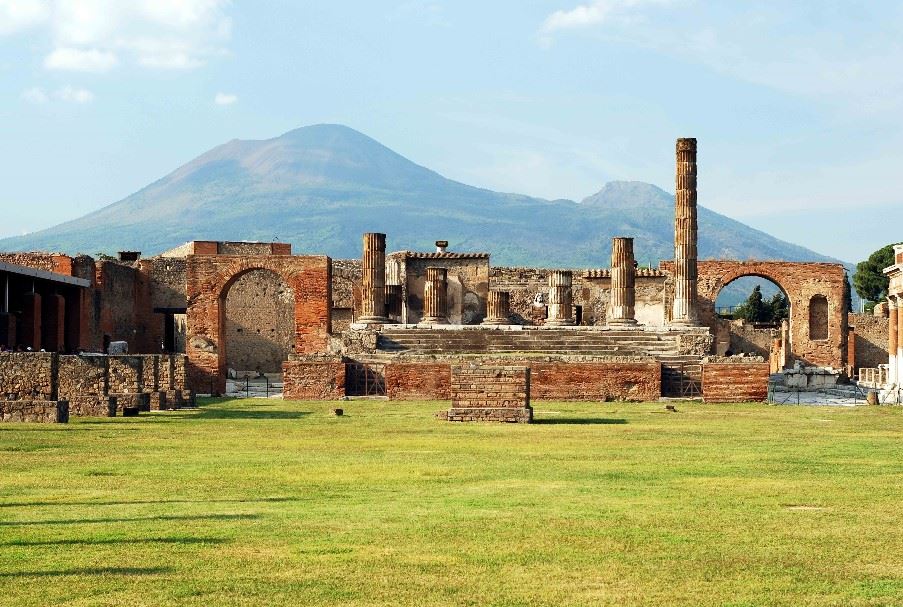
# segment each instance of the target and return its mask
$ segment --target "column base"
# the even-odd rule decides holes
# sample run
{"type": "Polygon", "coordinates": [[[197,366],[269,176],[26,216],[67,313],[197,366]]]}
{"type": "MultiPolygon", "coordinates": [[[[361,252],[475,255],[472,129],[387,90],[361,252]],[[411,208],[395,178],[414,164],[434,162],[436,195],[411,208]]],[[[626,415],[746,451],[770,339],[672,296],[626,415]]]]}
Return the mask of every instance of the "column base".
{"type": "Polygon", "coordinates": [[[354,323],[375,325],[380,324],[390,324],[388,317],[370,316],[359,317],[354,323]]]}

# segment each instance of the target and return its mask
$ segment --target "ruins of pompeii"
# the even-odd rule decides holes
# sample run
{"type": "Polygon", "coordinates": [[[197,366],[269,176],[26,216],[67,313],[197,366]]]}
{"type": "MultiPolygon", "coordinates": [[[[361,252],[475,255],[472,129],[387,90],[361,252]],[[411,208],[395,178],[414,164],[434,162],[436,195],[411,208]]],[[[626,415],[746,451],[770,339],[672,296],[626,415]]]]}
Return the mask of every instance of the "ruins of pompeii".
{"type": "Polygon", "coordinates": [[[844,267],[836,263],[697,259],[697,140],[677,139],[673,259],[639,268],[630,233],[613,239],[610,265],[579,270],[492,266],[491,251],[457,251],[454,243],[437,239],[435,251],[392,251],[392,233],[362,233],[360,259],[293,254],[290,243],[193,241],[154,256],[123,250],[116,259],[44,253],[0,253],[0,343],[19,346],[0,354],[0,405],[7,472],[0,500],[2,582],[18,581],[16,605],[46,604],[94,594],[128,602],[141,595],[151,604],[226,604],[239,595],[256,604],[603,604],[602,596],[658,604],[742,604],[900,604],[899,548],[900,408],[903,350],[903,245],[896,245],[888,301],[866,315],[850,311],[844,267]],[[746,275],[771,280],[789,301],[789,317],[774,327],[723,319],[714,304],[723,287],[746,275]],[[805,602],[813,596],[840,596],[840,602],[805,602]],[[804,403],[864,406],[797,407],[804,403]]]}
{"type": "Polygon", "coordinates": [[[452,400],[440,417],[449,421],[531,422],[531,400],[620,401],[652,402],[664,398],[700,399],[712,403],[765,401],[771,388],[808,397],[898,403],[903,311],[903,246],[896,249],[897,265],[885,270],[891,281],[890,300],[871,315],[850,313],[842,264],[780,261],[697,260],[697,140],[677,140],[673,259],[661,261],[657,268],[638,268],[630,235],[613,238],[609,268],[549,269],[491,266],[489,252],[449,251],[449,242],[437,241],[435,251],[386,251],[392,235],[363,233],[361,259],[340,260],[318,255],[294,255],[287,243],[193,241],[150,258],[125,250],[116,260],[37,253],[0,254],[4,294],[0,342],[27,348],[0,356],[2,420],[64,422],[72,416],[109,416],[193,406],[197,395],[282,395],[289,400],[337,400],[347,397],[385,397],[391,400],[452,400]],[[715,301],[722,287],[743,276],[763,277],[775,283],[789,301],[789,317],[774,328],[733,322],[716,314],[715,301]]]}

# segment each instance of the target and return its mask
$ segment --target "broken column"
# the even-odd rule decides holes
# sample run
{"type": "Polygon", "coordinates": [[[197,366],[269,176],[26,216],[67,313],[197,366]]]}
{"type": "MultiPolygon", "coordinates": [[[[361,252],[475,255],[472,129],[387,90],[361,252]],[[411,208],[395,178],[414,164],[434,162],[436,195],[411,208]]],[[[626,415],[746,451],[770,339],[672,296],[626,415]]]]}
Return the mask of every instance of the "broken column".
{"type": "Polygon", "coordinates": [[[672,310],[672,324],[685,325],[698,325],[697,298],[697,239],[698,235],[697,222],[697,142],[695,138],[680,138],[676,144],[675,238],[674,283],[674,298],[672,310]]]}
{"type": "Polygon", "coordinates": [[[388,322],[385,313],[385,244],[386,235],[381,233],[364,233],[363,241],[361,315],[356,321],[366,324],[380,324],[388,322]]]}
{"type": "Polygon", "coordinates": [[[445,268],[429,267],[426,270],[426,279],[424,287],[424,314],[421,322],[428,324],[448,324],[447,311],[447,271],[445,268]]]}
{"type": "Polygon", "coordinates": [[[548,317],[545,324],[549,326],[567,326],[574,325],[572,305],[572,272],[568,270],[551,270],[548,279],[549,290],[548,317]]]}
{"type": "Polygon", "coordinates": [[[607,320],[607,324],[621,326],[633,326],[637,324],[635,317],[635,276],[636,272],[633,248],[633,239],[625,237],[614,237],[612,241],[611,274],[611,292],[607,320]]]}
{"type": "Polygon", "coordinates": [[[510,309],[510,294],[506,291],[499,291],[489,290],[487,297],[487,314],[482,324],[487,325],[506,325],[511,324],[509,319],[510,309]]]}

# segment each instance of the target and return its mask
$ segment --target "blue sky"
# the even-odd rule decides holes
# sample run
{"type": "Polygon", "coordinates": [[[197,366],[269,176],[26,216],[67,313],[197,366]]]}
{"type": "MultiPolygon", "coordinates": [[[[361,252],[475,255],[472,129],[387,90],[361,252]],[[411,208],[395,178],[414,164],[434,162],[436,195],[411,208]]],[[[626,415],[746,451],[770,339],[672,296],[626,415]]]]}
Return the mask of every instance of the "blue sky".
{"type": "Polygon", "coordinates": [[[0,0],[0,205],[4,212],[0,235],[18,234],[50,226],[119,200],[215,145],[233,138],[268,138],[309,123],[336,122],[356,128],[418,163],[468,184],[544,197],[582,199],[614,179],[643,180],[673,191],[673,139],[695,135],[700,141],[700,204],[774,234],[844,260],[856,261],[887,242],[903,240],[903,2],[708,2],[685,0],[496,1],[492,2],[409,0],[360,2],[171,0],[0,0]]]}

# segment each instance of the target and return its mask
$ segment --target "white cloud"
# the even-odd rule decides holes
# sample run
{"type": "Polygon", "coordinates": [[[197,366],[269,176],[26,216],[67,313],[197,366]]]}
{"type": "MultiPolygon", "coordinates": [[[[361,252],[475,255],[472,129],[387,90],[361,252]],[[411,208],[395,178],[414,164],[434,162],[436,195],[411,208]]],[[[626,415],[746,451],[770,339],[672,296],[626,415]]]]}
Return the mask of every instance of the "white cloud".
{"type": "Polygon", "coordinates": [[[44,0],[0,0],[0,35],[12,33],[35,25],[47,19],[50,15],[49,4],[44,0]]]}
{"type": "Polygon", "coordinates": [[[230,0],[54,0],[0,0],[0,34],[12,32],[25,27],[43,24],[48,28],[52,47],[44,50],[46,69],[102,72],[107,71],[119,63],[130,63],[156,69],[192,69],[203,65],[211,58],[227,54],[226,46],[231,36],[231,20],[224,12],[230,0]]]}
{"type": "Polygon", "coordinates": [[[49,98],[46,92],[40,88],[34,87],[23,91],[22,95],[22,99],[30,103],[37,104],[43,104],[47,102],[49,98]]]}
{"type": "Polygon", "coordinates": [[[234,104],[238,99],[237,95],[219,92],[215,95],[214,102],[218,105],[225,106],[234,104]]]}
{"type": "Polygon", "coordinates": [[[674,0],[595,0],[594,2],[579,5],[569,10],[559,10],[554,12],[547,17],[540,28],[540,43],[547,47],[551,45],[554,33],[564,30],[583,28],[602,24],[608,21],[617,20],[622,22],[633,20],[632,13],[646,6],[671,4],[674,0]]]}
{"type": "Polygon", "coordinates": [[[62,47],[55,50],[44,59],[44,66],[49,69],[94,72],[105,72],[113,68],[119,61],[113,52],[94,49],[82,49],[67,47],[62,47]]]}
{"type": "Polygon", "coordinates": [[[94,99],[94,95],[89,90],[82,88],[78,88],[69,86],[65,86],[55,92],[55,97],[59,100],[72,103],[82,104],[91,103],[94,99]]]}

